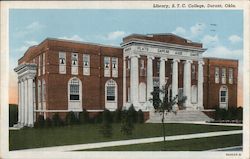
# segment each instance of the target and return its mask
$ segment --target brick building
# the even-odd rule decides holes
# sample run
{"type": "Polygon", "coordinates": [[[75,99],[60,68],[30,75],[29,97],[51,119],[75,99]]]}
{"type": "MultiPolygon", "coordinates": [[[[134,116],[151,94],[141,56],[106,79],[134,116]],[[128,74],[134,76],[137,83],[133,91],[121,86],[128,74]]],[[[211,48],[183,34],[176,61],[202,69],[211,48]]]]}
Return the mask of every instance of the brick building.
{"type": "MultiPolygon", "coordinates": [[[[30,47],[26,52],[23,57],[19,59],[18,65],[15,69],[18,75],[19,108],[18,121],[21,125],[28,126],[33,126],[34,122],[39,114],[43,114],[45,118],[50,117],[57,112],[63,117],[68,111],[81,112],[84,108],[91,114],[102,112],[105,108],[113,111],[119,108],[126,109],[132,104],[138,109],[148,112],[153,110],[152,103],[148,101],[152,96],[150,92],[164,85],[166,85],[168,100],[178,95],[178,97],[186,96],[187,98],[184,104],[186,110],[202,111],[218,107],[225,108],[237,106],[237,86],[238,64],[238,60],[232,60],[213,58],[203,58],[202,55],[205,50],[202,45],[172,34],[151,34],[145,35],[133,34],[124,38],[121,47],[57,39],[48,38],[38,45],[30,47]]],[[[178,104],[174,107],[178,110],[178,104]]]]}

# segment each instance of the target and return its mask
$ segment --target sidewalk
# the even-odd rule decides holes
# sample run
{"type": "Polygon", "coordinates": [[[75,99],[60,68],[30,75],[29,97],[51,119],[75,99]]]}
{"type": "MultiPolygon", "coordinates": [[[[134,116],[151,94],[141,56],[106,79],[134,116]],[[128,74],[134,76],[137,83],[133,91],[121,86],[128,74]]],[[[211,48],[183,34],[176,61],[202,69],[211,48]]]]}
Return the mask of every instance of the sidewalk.
{"type": "MultiPolygon", "coordinates": [[[[83,150],[97,148],[109,147],[118,146],[128,145],[137,144],[142,144],[146,143],[159,142],[163,141],[163,137],[155,137],[151,138],[136,139],[126,140],[115,141],[105,142],[93,143],[85,144],[71,145],[63,146],[47,147],[43,148],[39,148],[20,150],[16,150],[16,152],[27,151],[56,151],[63,152],[68,151],[83,150]]],[[[200,133],[194,134],[180,135],[170,136],[166,136],[166,141],[181,140],[186,139],[201,138],[206,137],[210,137],[226,135],[239,134],[243,133],[243,131],[241,130],[234,130],[232,131],[222,131],[216,132],[200,133]]]]}

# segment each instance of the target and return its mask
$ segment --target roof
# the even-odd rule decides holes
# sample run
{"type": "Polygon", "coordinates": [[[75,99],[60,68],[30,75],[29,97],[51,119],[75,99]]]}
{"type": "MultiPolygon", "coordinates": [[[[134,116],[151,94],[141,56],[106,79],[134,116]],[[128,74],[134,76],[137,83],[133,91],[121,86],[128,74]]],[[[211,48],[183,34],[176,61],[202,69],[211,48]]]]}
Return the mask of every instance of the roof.
{"type": "Polygon", "coordinates": [[[151,34],[132,34],[127,36],[123,38],[123,43],[129,42],[130,41],[134,39],[146,40],[153,41],[161,42],[165,43],[176,44],[180,45],[189,46],[193,47],[202,48],[202,43],[193,42],[190,40],[179,36],[171,33],[155,33],[151,34]]]}

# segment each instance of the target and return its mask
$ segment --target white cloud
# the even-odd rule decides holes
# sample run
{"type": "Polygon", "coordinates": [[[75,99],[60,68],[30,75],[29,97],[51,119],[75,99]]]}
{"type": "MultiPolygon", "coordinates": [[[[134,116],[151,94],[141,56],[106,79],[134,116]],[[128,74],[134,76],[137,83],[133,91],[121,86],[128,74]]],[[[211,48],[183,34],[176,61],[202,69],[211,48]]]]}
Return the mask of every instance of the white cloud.
{"type": "Polygon", "coordinates": [[[241,49],[237,49],[233,50],[228,48],[224,46],[216,46],[216,47],[208,49],[204,54],[204,56],[209,57],[227,58],[231,59],[235,59],[242,60],[243,58],[243,50],[241,49]]]}
{"type": "Polygon", "coordinates": [[[28,48],[34,45],[37,45],[39,43],[36,41],[25,41],[23,45],[20,47],[16,49],[15,50],[15,51],[23,53],[26,51],[27,51],[28,48]]]}
{"type": "Polygon", "coordinates": [[[45,26],[40,23],[41,22],[34,21],[36,22],[33,22],[25,27],[27,30],[38,30],[45,27],[45,26]]]}
{"type": "Polygon", "coordinates": [[[232,35],[227,39],[232,43],[236,43],[242,41],[242,38],[237,35],[232,35]]]}
{"type": "Polygon", "coordinates": [[[194,37],[202,33],[205,28],[205,24],[203,23],[196,23],[196,24],[190,27],[191,35],[191,37],[194,37]]]}
{"type": "Polygon", "coordinates": [[[123,31],[116,31],[108,33],[105,37],[104,35],[104,39],[109,40],[115,40],[119,38],[123,37],[127,34],[123,31]]]}
{"type": "Polygon", "coordinates": [[[217,43],[219,40],[218,35],[213,36],[209,35],[205,35],[202,39],[203,40],[201,40],[204,45],[208,45],[212,43],[217,43]]]}
{"type": "Polygon", "coordinates": [[[179,35],[185,35],[186,33],[186,29],[185,29],[182,27],[178,27],[171,33],[179,35]]]}
{"type": "Polygon", "coordinates": [[[74,35],[70,37],[65,37],[67,36],[61,37],[58,38],[68,40],[80,41],[84,41],[84,39],[80,37],[81,36],[74,34],[76,35],[74,35]]]}
{"type": "Polygon", "coordinates": [[[46,26],[37,21],[36,21],[34,22],[33,22],[30,24],[26,26],[22,29],[18,29],[16,34],[14,34],[18,37],[23,37],[29,35],[27,34],[35,33],[42,29],[46,27],[46,26]]]}

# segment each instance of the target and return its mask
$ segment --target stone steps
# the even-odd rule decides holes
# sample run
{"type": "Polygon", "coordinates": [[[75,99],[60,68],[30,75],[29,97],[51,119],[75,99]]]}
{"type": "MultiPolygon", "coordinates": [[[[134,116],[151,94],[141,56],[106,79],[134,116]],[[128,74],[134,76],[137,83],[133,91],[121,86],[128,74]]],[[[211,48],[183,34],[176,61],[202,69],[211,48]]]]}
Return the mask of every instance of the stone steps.
{"type": "MultiPolygon", "coordinates": [[[[165,118],[164,122],[187,122],[196,121],[194,122],[203,121],[210,121],[214,120],[210,118],[201,111],[197,110],[180,110],[176,113],[170,112],[166,115],[165,113],[165,118]]],[[[148,123],[161,123],[162,117],[163,116],[159,113],[152,111],[151,110],[149,120],[145,121],[148,123]]]]}

